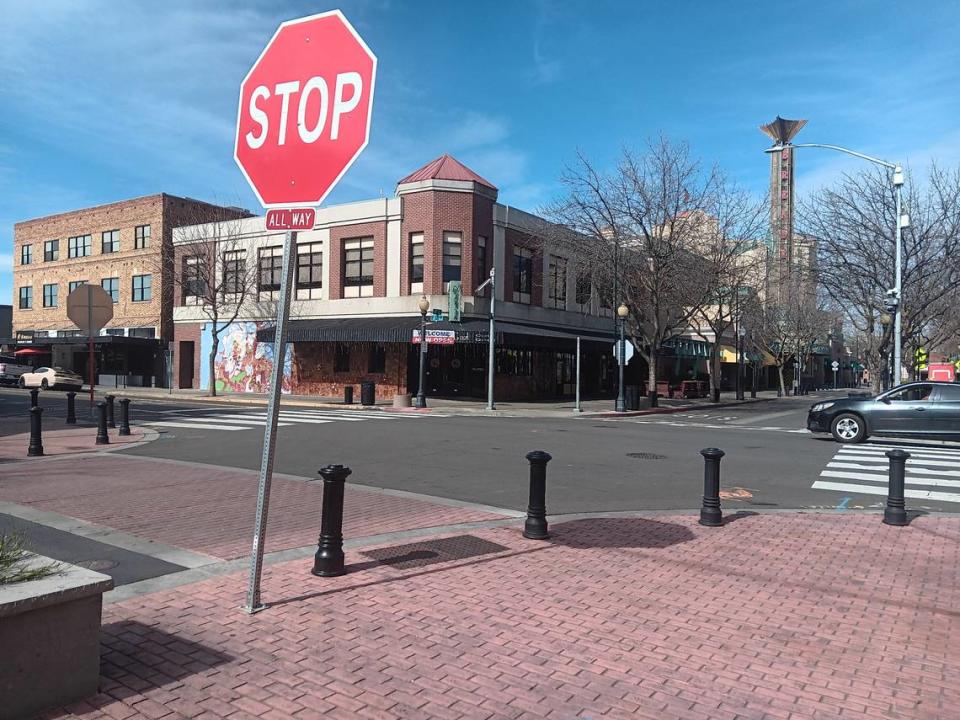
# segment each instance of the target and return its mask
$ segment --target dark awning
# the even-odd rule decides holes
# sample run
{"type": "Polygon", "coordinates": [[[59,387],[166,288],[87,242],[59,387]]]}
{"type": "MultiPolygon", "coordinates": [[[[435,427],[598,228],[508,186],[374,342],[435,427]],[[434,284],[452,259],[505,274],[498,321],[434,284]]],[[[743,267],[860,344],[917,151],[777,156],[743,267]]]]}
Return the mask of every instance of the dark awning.
{"type": "MultiPolygon", "coordinates": [[[[419,329],[421,320],[415,316],[401,317],[341,318],[290,321],[288,333],[288,342],[389,342],[410,343],[414,329],[419,329]]],[[[613,333],[592,329],[570,328],[503,321],[497,321],[495,327],[498,344],[521,344],[525,346],[554,346],[561,340],[565,345],[579,336],[584,341],[611,342],[615,339],[613,333]]],[[[452,330],[457,332],[457,343],[488,343],[488,321],[476,318],[455,322],[428,322],[428,328],[434,330],[452,330]]],[[[257,338],[261,342],[274,342],[274,327],[267,327],[258,331],[257,338]]]]}

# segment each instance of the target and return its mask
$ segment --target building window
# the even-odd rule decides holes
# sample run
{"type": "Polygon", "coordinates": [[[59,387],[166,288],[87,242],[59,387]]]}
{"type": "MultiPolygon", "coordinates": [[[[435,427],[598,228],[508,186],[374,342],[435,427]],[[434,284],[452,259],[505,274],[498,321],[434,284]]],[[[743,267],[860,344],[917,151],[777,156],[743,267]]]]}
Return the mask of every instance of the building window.
{"type": "Polygon", "coordinates": [[[128,337],[153,338],[157,337],[155,327],[142,327],[138,328],[130,328],[128,331],[128,337]]]}
{"type": "Polygon", "coordinates": [[[235,294],[240,294],[244,292],[245,259],[245,250],[243,250],[225,252],[223,274],[223,293],[226,295],[235,294]]]}
{"type": "Polygon", "coordinates": [[[527,304],[531,302],[533,271],[533,252],[524,248],[515,248],[513,256],[513,301],[527,304]]]}
{"type": "Polygon", "coordinates": [[[206,285],[203,273],[202,259],[198,256],[184,257],[182,271],[182,280],[183,300],[184,304],[197,304],[206,295],[206,285]]]}
{"type": "Polygon", "coordinates": [[[21,247],[21,265],[28,265],[32,263],[32,244],[26,244],[21,247]]]}
{"type": "Polygon", "coordinates": [[[101,280],[101,286],[111,297],[114,304],[119,302],[119,277],[114,277],[112,278],[105,278],[101,280]]]}
{"type": "Polygon", "coordinates": [[[339,342],[335,347],[334,371],[339,373],[344,372],[349,372],[351,367],[350,360],[350,346],[339,342]]]}
{"type": "Polygon", "coordinates": [[[68,294],[72,293],[76,288],[81,286],[87,284],[87,280],[79,280],[77,281],[70,281],[68,285],[68,294]]]}
{"type": "Polygon", "coordinates": [[[44,262],[58,261],[59,257],[59,240],[44,241],[44,262]]]}
{"type": "Polygon", "coordinates": [[[151,234],[151,225],[140,225],[135,227],[135,249],[143,249],[149,247],[151,234]]]}
{"type": "Polygon", "coordinates": [[[57,307],[58,303],[58,284],[43,284],[43,307],[57,307]]]}
{"type": "Polygon", "coordinates": [[[548,270],[549,276],[549,306],[555,308],[566,309],[567,286],[567,259],[554,256],[551,256],[549,262],[548,270]]]}
{"type": "Polygon", "coordinates": [[[103,254],[118,252],[120,249],[120,234],[119,230],[102,231],[102,252],[103,254]]]}
{"type": "Polygon", "coordinates": [[[143,302],[152,300],[152,275],[148,274],[144,275],[134,275],[132,278],[132,302],[143,302]]]}
{"type": "Polygon", "coordinates": [[[443,236],[442,256],[443,270],[443,282],[458,281],[461,279],[462,241],[462,234],[458,232],[454,232],[444,231],[443,236]]]}
{"type": "Polygon", "coordinates": [[[351,297],[372,296],[373,290],[374,241],[371,237],[363,239],[353,240],[344,242],[344,297],[351,297]]]}
{"type": "Polygon", "coordinates": [[[87,235],[68,238],[68,258],[84,257],[91,255],[92,249],[92,237],[87,235]]]}
{"type": "Polygon", "coordinates": [[[79,330],[58,330],[55,336],[64,338],[69,337],[79,337],[83,336],[83,331],[79,330]]]}
{"type": "Polygon", "coordinates": [[[304,243],[297,246],[297,299],[306,300],[321,298],[321,294],[323,274],[323,242],[304,243]]]}
{"type": "Polygon", "coordinates": [[[125,336],[125,328],[111,328],[104,330],[104,333],[109,336],[125,336]]]}
{"type": "Polygon", "coordinates": [[[380,344],[372,344],[368,360],[368,373],[373,373],[382,374],[386,372],[386,348],[380,344]]]}
{"type": "Polygon", "coordinates": [[[19,309],[23,310],[28,309],[32,309],[32,286],[27,286],[19,288],[19,309]]]}
{"type": "Polygon", "coordinates": [[[268,298],[272,293],[280,290],[282,275],[282,260],[283,248],[279,246],[260,248],[258,254],[258,294],[267,294],[268,298]]]}
{"type": "Polygon", "coordinates": [[[484,282],[488,277],[489,268],[487,262],[487,238],[483,236],[479,236],[477,241],[476,262],[476,276],[473,283],[478,286],[484,282]]]}
{"type": "Polygon", "coordinates": [[[424,279],[424,233],[411,233],[409,237],[410,247],[410,280],[412,293],[422,292],[423,288],[422,284],[424,279]]]}
{"type": "Polygon", "coordinates": [[[533,375],[533,351],[529,350],[517,350],[497,347],[496,351],[495,360],[497,374],[517,376],[528,376],[533,375]]]}
{"type": "Polygon", "coordinates": [[[588,276],[578,276],[576,284],[576,292],[575,301],[580,306],[589,306],[591,302],[592,288],[591,278],[588,276]]]}

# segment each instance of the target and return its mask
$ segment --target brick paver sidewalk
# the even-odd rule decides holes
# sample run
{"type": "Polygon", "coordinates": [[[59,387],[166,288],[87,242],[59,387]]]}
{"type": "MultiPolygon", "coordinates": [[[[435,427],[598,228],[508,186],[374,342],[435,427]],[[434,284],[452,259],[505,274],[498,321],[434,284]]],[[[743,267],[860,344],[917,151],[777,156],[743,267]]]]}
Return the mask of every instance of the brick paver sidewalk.
{"type": "MultiPolygon", "coordinates": [[[[118,429],[108,429],[108,436],[110,441],[109,445],[96,445],[97,428],[85,427],[50,430],[42,430],[41,438],[45,457],[82,453],[102,452],[124,448],[133,443],[143,442],[145,433],[142,428],[131,428],[131,435],[120,437],[118,429]]],[[[27,455],[30,438],[29,432],[0,437],[0,462],[8,462],[31,459],[27,455]]]]}
{"type": "Polygon", "coordinates": [[[242,613],[244,576],[218,578],[113,604],[105,609],[102,693],[49,717],[289,719],[293,718],[549,718],[559,720],[622,718],[725,720],[736,718],[955,718],[960,716],[960,517],[919,517],[908,529],[883,526],[876,515],[767,514],[736,517],[722,528],[701,528],[692,517],[591,519],[555,524],[550,542],[524,540],[516,526],[487,529],[400,546],[348,552],[352,573],[332,580],[311,577],[307,560],[267,567],[263,596],[273,607],[252,617],[242,613]]]}

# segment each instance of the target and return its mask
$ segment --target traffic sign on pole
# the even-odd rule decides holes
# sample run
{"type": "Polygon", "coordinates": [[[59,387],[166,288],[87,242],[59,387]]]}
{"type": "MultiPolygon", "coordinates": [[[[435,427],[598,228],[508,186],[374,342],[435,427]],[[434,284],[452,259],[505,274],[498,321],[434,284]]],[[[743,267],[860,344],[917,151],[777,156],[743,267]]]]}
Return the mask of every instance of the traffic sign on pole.
{"type": "Polygon", "coordinates": [[[635,349],[632,343],[628,340],[624,340],[624,346],[622,354],[620,348],[620,341],[616,341],[613,345],[613,350],[618,363],[619,363],[622,356],[624,365],[629,364],[635,352],[635,349]]]}
{"type": "Polygon", "coordinates": [[[260,586],[286,349],[286,336],[295,266],[294,249],[298,229],[312,229],[316,214],[311,207],[322,202],[368,143],[377,59],[339,9],[282,23],[241,84],[234,157],[261,203],[270,210],[266,220],[267,229],[287,229],[283,251],[280,296],[275,329],[272,378],[259,477],[256,514],[245,609],[249,614],[262,609],[260,586]]]}

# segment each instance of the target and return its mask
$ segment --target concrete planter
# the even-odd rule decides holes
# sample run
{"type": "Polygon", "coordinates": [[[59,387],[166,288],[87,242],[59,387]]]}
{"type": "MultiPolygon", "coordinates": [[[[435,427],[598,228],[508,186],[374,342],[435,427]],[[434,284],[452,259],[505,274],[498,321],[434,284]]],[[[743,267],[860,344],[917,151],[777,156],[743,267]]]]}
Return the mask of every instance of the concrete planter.
{"type": "Polygon", "coordinates": [[[393,399],[393,407],[398,408],[408,408],[412,406],[412,396],[409,394],[396,394],[393,399]]]}
{"type": "MultiPolygon", "coordinates": [[[[0,647],[3,651],[0,668],[0,717],[11,720],[31,717],[46,709],[76,701],[97,693],[99,679],[102,594],[113,587],[112,577],[65,563],[59,563],[59,573],[42,579],[0,586],[0,647]]],[[[42,556],[35,556],[30,563],[44,566],[54,561],[42,556]]]]}

